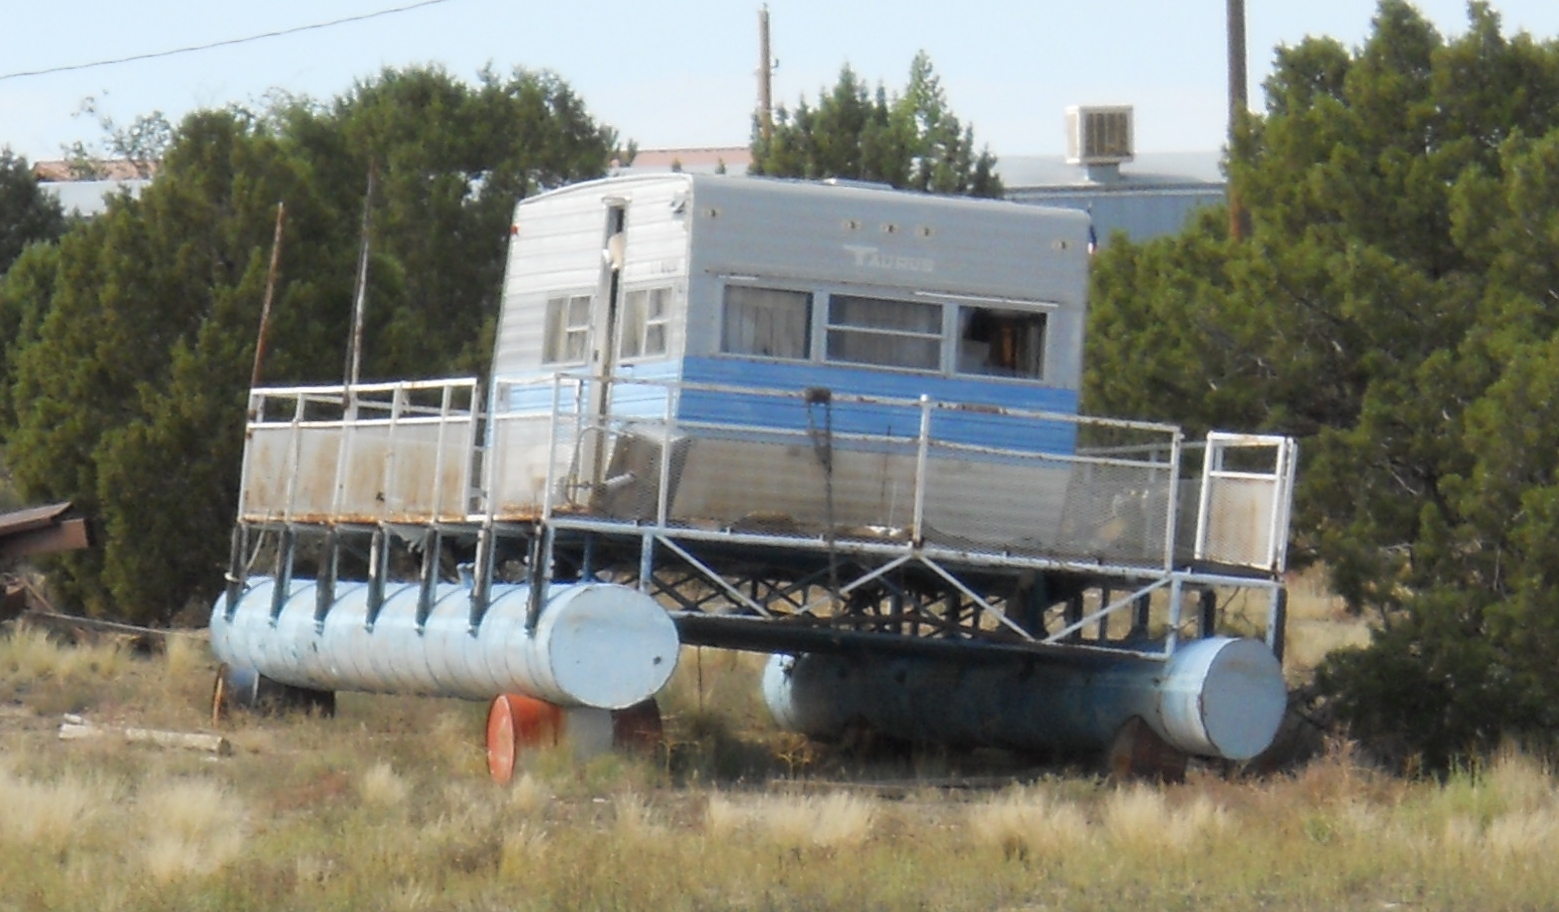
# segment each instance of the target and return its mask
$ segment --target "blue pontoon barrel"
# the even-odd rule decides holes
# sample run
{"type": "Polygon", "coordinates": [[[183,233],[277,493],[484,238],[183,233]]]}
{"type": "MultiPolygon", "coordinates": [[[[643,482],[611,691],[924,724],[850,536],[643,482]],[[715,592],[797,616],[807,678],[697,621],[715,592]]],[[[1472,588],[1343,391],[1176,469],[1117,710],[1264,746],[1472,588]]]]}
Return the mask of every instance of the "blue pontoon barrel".
{"type": "Polygon", "coordinates": [[[1131,717],[1141,717],[1162,740],[1186,754],[1236,760],[1250,759],[1271,745],[1287,706],[1281,665],[1266,646],[1257,640],[1215,637],[1185,643],[1167,660],[1128,655],[1095,655],[1064,661],[1039,658],[989,658],[967,663],[920,657],[774,656],[765,668],[762,693],[771,712],[782,727],[820,738],[838,737],[851,725],[861,723],[890,736],[913,742],[996,746],[1027,751],[1104,749],[1131,717]]]}

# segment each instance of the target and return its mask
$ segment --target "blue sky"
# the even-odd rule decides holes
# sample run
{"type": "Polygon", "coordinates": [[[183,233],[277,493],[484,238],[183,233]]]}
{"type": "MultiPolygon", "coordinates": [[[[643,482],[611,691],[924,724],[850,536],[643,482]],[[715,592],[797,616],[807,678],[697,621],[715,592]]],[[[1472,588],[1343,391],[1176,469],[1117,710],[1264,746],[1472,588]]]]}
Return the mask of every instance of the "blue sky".
{"type": "MultiPolygon", "coordinates": [[[[529,2],[525,0],[440,0],[433,5],[337,26],[166,58],[23,78],[0,78],[0,143],[33,160],[58,157],[61,145],[102,136],[94,118],[75,114],[86,97],[120,124],[156,110],[175,120],[192,109],[257,102],[272,88],[329,99],[383,68],[433,62],[468,80],[484,65],[553,69],[573,86],[594,116],[646,148],[746,145],[756,92],[758,2],[529,2]]],[[[1226,89],[1225,2],[1141,0],[1105,2],[866,0],[770,0],[776,103],[815,98],[847,62],[870,83],[902,87],[915,52],[929,52],[955,112],[997,155],[1058,154],[1064,149],[1063,112],[1067,104],[1134,104],[1138,149],[1145,151],[1208,150],[1222,145],[1226,89]]],[[[153,4],[77,0],[50,16],[10,17],[13,25],[0,33],[0,76],[251,36],[406,6],[418,0],[272,0],[262,3],[161,0],[153,4]]],[[[1247,0],[1247,37],[1252,105],[1258,108],[1275,46],[1327,34],[1352,47],[1368,35],[1374,0],[1247,0]]],[[[1547,41],[1559,35],[1559,1],[1499,0],[1506,33],[1524,30],[1547,41]]],[[[1421,0],[1417,5],[1447,36],[1465,31],[1466,7],[1462,0],[1421,0]]]]}

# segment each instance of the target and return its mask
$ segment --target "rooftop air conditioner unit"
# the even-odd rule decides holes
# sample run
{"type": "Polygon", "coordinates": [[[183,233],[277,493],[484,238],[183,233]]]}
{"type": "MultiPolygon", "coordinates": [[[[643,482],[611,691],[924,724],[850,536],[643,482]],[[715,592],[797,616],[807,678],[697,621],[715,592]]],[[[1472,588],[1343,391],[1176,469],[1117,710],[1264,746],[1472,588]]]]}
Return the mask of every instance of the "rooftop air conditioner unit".
{"type": "Polygon", "coordinates": [[[1066,109],[1067,163],[1087,166],[1118,164],[1134,160],[1133,109],[1130,105],[1072,106],[1066,109]]]}

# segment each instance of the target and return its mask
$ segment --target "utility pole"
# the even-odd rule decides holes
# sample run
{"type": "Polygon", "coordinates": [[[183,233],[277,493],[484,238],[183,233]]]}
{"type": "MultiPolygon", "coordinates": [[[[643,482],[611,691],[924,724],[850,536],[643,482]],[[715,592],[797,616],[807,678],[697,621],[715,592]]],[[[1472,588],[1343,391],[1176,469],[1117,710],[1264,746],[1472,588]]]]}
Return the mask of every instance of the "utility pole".
{"type": "MultiPolygon", "coordinates": [[[[1232,155],[1237,125],[1247,110],[1247,65],[1244,0],[1227,0],[1228,86],[1228,136],[1229,148],[1232,155]]],[[[1237,185],[1231,175],[1227,193],[1228,197],[1230,237],[1242,241],[1248,233],[1248,215],[1244,208],[1237,185]]]]}
{"type": "Polygon", "coordinates": [[[258,387],[261,379],[267,341],[273,297],[279,269],[279,260],[283,236],[284,216],[284,202],[277,203],[274,233],[266,285],[263,298],[250,386],[251,390],[258,387]]]}
{"type": "Polygon", "coordinates": [[[371,241],[371,207],[375,188],[377,164],[376,159],[370,159],[361,228],[360,253],[355,285],[349,348],[345,382],[347,388],[344,397],[351,403],[355,403],[355,397],[350,389],[359,382],[365,316],[371,241]]]}
{"type": "Polygon", "coordinates": [[[758,71],[758,110],[760,137],[765,140],[770,138],[772,131],[772,80],[773,62],[770,46],[769,12],[766,4],[759,10],[759,45],[760,65],[758,71]]]}

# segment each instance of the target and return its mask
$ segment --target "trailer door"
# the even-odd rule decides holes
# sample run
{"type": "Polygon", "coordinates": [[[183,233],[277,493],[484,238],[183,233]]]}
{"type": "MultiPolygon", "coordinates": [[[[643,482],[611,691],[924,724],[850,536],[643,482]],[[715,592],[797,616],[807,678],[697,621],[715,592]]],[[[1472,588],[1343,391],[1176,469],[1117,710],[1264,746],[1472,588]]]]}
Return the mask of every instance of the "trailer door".
{"type": "Polygon", "coordinates": [[[590,417],[591,426],[599,430],[584,441],[584,466],[588,466],[593,492],[600,492],[604,481],[609,450],[605,436],[610,409],[611,389],[620,343],[622,303],[622,276],[626,247],[626,199],[607,196],[603,240],[601,275],[592,319],[596,327],[591,355],[590,417]]]}

